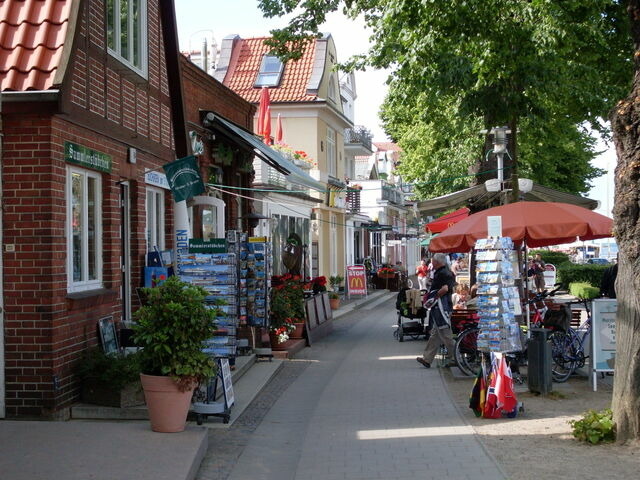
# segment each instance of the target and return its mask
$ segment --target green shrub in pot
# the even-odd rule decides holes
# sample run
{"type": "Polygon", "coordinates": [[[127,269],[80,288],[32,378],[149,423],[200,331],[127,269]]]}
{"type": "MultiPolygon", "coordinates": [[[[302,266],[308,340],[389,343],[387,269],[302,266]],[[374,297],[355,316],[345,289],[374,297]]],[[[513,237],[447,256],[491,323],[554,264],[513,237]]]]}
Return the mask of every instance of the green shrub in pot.
{"type": "Polygon", "coordinates": [[[135,343],[144,348],[141,352],[142,372],[149,375],[162,376],[171,376],[182,390],[187,390],[195,384],[215,375],[216,367],[214,359],[202,352],[203,342],[214,335],[217,310],[207,308],[204,302],[207,292],[201,287],[182,282],[178,277],[172,276],[164,283],[158,287],[142,289],[147,302],[133,315],[137,323],[133,326],[135,343]]]}

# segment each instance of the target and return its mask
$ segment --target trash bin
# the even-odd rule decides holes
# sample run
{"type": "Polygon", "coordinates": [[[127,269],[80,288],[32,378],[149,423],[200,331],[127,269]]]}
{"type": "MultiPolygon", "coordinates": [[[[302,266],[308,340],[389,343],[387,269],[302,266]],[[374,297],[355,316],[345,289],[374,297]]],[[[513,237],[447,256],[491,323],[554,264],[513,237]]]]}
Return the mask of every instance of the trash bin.
{"type": "Polygon", "coordinates": [[[552,390],[552,367],[551,346],[548,340],[549,329],[539,328],[531,328],[531,336],[528,345],[528,385],[529,391],[545,395],[552,390]]]}

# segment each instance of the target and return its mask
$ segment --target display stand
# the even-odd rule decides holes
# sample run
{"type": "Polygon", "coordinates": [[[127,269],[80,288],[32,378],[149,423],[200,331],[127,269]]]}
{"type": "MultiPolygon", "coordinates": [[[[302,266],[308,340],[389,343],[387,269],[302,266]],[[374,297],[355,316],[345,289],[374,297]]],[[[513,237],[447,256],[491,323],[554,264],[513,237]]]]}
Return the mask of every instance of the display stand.
{"type": "Polygon", "coordinates": [[[513,352],[522,350],[519,325],[515,317],[521,314],[521,308],[519,291],[514,282],[519,275],[517,265],[517,256],[510,238],[504,237],[477,240],[476,246],[476,267],[478,287],[477,293],[478,297],[477,303],[480,331],[477,342],[478,350],[485,352],[513,352]]]}
{"type": "Polygon", "coordinates": [[[229,363],[228,358],[221,358],[217,360],[218,366],[218,374],[213,378],[209,380],[206,385],[202,385],[199,390],[194,395],[198,398],[204,397],[204,401],[193,402],[192,409],[196,416],[196,421],[197,425],[201,425],[206,417],[213,416],[222,417],[225,424],[229,423],[230,418],[231,408],[235,402],[234,394],[229,363]],[[221,383],[223,397],[222,401],[216,401],[217,397],[217,389],[219,382],[221,383]]]}

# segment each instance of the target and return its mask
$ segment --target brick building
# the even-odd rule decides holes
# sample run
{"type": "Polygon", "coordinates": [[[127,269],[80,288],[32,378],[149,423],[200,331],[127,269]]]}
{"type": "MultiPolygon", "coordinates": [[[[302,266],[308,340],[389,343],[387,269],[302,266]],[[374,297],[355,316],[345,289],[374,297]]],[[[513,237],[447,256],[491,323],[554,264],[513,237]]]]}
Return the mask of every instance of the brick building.
{"type": "Polygon", "coordinates": [[[132,286],[138,286],[148,249],[170,243],[172,201],[169,192],[148,184],[144,173],[174,160],[172,114],[158,1],[96,0],[8,0],[0,4],[0,26],[4,34],[0,40],[0,72],[3,132],[2,171],[4,317],[4,356],[0,355],[5,377],[0,390],[0,416],[64,416],[79,392],[72,370],[82,351],[97,343],[97,320],[110,316],[115,322],[132,318],[132,286]]]}

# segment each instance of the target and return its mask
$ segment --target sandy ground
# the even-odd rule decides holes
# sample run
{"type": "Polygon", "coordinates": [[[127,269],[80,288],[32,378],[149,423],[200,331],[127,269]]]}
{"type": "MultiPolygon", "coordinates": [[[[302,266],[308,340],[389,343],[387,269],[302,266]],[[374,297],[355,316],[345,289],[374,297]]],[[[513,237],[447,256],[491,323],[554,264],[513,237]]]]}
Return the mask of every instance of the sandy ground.
{"type": "Polygon", "coordinates": [[[598,384],[598,391],[594,393],[586,377],[573,377],[565,384],[554,383],[552,394],[544,397],[535,395],[528,391],[526,384],[516,386],[518,400],[523,402],[525,411],[514,419],[490,419],[476,418],[467,403],[473,380],[454,377],[447,369],[442,371],[453,399],[459,407],[460,412],[475,430],[485,447],[501,466],[509,480],[538,480],[555,478],[578,479],[631,479],[640,478],[640,447],[624,447],[611,444],[593,446],[574,440],[568,420],[578,419],[589,409],[601,410],[610,406],[612,391],[612,376],[603,380],[609,384],[598,384]]]}

